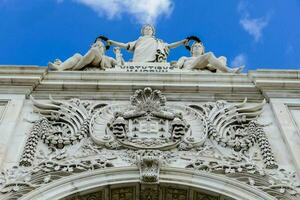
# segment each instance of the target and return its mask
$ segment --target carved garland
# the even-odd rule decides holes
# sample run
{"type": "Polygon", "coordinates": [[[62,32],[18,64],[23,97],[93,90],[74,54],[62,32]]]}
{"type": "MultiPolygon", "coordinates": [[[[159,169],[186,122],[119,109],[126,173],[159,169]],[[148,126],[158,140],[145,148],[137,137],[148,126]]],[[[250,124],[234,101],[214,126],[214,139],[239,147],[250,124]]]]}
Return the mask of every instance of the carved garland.
{"type": "Polygon", "coordinates": [[[33,126],[26,143],[25,146],[24,150],[22,154],[20,162],[20,166],[27,166],[25,167],[31,166],[33,162],[35,157],[36,149],[38,142],[41,136],[44,136],[48,131],[50,127],[49,122],[46,118],[42,118],[42,119],[37,121],[33,126]]]}

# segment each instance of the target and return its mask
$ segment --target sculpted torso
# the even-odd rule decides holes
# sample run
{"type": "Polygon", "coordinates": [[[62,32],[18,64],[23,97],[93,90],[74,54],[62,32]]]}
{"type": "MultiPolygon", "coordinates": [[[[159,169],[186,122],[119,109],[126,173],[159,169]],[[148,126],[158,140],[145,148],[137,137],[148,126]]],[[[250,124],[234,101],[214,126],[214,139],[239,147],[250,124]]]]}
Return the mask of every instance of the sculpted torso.
{"type": "Polygon", "coordinates": [[[128,50],[133,52],[133,57],[132,61],[135,62],[153,62],[156,60],[157,50],[159,49],[163,51],[168,51],[165,44],[163,42],[157,41],[157,39],[152,36],[141,36],[138,40],[131,42],[128,43],[128,50]],[[159,47],[159,43],[161,43],[161,47],[159,47]]]}
{"type": "Polygon", "coordinates": [[[127,49],[128,50],[133,52],[133,57],[132,61],[135,62],[166,62],[168,54],[169,54],[169,49],[179,47],[177,46],[183,45],[186,41],[187,40],[183,40],[169,44],[162,41],[162,40],[158,39],[154,36],[155,34],[155,30],[153,26],[150,25],[146,25],[142,28],[141,32],[142,36],[137,39],[136,41],[125,43],[119,42],[112,40],[108,40],[107,43],[118,47],[127,49]]]}

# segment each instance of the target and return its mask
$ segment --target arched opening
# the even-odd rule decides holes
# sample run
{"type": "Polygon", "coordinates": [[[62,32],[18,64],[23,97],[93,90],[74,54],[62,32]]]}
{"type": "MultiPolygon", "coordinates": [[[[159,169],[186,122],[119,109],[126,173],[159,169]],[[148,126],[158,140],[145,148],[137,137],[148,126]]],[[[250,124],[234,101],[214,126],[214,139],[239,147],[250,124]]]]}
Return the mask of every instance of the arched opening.
{"type": "Polygon", "coordinates": [[[176,184],[171,184],[163,183],[151,185],[147,184],[135,183],[131,183],[129,184],[123,184],[109,185],[97,188],[92,189],[87,191],[78,192],[62,199],[63,200],[233,200],[233,199],[217,193],[192,187],[176,184]]]}
{"type": "Polygon", "coordinates": [[[148,184],[140,183],[140,177],[139,170],[135,167],[123,167],[121,168],[110,168],[92,171],[66,177],[53,182],[37,189],[20,198],[22,200],[69,200],[73,199],[106,200],[132,200],[156,200],[172,199],[185,200],[192,200],[196,199],[202,200],[201,197],[210,200],[230,200],[234,199],[241,200],[275,200],[275,198],[264,192],[253,187],[235,180],[222,176],[205,172],[196,172],[192,170],[173,168],[162,168],[160,173],[159,184],[148,184]]]}

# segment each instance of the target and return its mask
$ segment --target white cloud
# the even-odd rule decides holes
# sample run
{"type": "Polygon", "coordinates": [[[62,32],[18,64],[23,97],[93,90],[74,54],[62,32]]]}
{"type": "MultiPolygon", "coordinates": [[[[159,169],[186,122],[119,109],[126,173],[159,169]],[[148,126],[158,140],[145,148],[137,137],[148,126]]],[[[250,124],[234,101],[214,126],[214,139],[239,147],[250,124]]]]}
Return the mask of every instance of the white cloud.
{"type": "Polygon", "coordinates": [[[120,17],[124,14],[128,14],[133,16],[138,23],[144,24],[146,23],[155,24],[158,18],[163,15],[168,16],[172,13],[173,8],[173,4],[172,0],[72,0],[85,5],[89,7],[95,11],[102,16],[106,16],[110,19],[112,19],[120,17]]]}
{"type": "Polygon", "coordinates": [[[244,29],[246,31],[252,36],[254,37],[255,41],[259,41],[262,35],[262,30],[268,25],[269,21],[268,17],[259,18],[255,18],[251,19],[247,17],[240,19],[240,23],[244,29]]]}
{"type": "Polygon", "coordinates": [[[240,23],[244,30],[254,37],[254,39],[256,42],[260,40],[262,36],[263,30],[269,23],[270,19],[270,15],[267,15],[263,17],[255,18],[250,17],[250,14],[248,9],[250,5],[250,2],[246,0],[241,0],[238,5],[237,8],[237,9],[241,16],[240,23]]]}
{"type": "Polygon", "coordinates": [[[241,53],[242,54],[237,55],[233,60],[231,63],[231,66],[236,67],[243,66],[243,65],[245,66],[247,62],[247,56],[245,54],[241,53]]]}

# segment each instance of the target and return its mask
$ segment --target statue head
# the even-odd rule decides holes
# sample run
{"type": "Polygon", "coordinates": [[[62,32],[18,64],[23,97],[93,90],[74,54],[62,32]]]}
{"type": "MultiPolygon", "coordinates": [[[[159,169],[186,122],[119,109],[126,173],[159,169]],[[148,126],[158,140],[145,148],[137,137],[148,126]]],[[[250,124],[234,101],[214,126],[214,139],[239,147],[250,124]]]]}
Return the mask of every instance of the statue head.
{"type": "Polygon", "coordinates": [[[190,51],[192,56],[196,56],[203,55],[205,51],[205,48],[202,42],[194,42],[192,46],[191,47],[191,51],[190,51]]]}
{"type": "Polygon", "coordinates": [[[104,55],[104,52],[105,54],[106,48],[104,44],[101,40],[100,38],[97,38],[92,46],[97,46],[100,50],[101,48],[101,52],[102,50],[104,55]]]}
{"type": "Polygon", "coordinates": [[[150,25],[151,24],[146,24],[142,27],[141,31],[141,35],[144,36],[154,36],[155,34],[155,30],[154,26],[150,25]]]}

